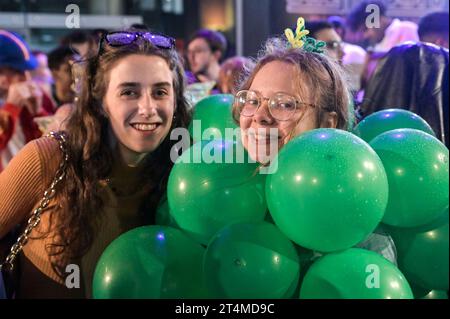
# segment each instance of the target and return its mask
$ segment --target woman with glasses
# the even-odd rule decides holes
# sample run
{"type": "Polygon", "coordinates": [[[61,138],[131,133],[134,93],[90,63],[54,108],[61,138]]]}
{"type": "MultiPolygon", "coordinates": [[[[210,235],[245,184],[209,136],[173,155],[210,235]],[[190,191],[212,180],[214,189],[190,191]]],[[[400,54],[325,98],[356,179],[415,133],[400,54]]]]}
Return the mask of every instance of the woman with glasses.
{"type": "Polygon", "coordinates": [[[130,31],[104,34],[100,42],[98,55],[85,61],[83,83],[77,105],[66,126],[66,131],[31,142],[18,154],[0,176],[0,239],[20,224],[18,235],[26,228],[30,232],[27,240],[20,242],[23,249],[12,264],[19,270],[20,280],[16,292],[16,298],[39,298],[90,297],[93,274],[98,259],[108,244],[121,234],[133,228],[154,222],[154,213],[160,196],[164,193],[169,172],[173,164],[170,158],[170,151],[175,141],[170,141],[170,131],[176,127],[187,127],[190,117],[184,95],[184,70],[174,47],[174,40],[163,35],[130,31]],[[43,194],[47,189],[56,195],[43,204],[43,194]],[[39,217],[35,214],[37,207],[43,211],[39,217]],[[51,188],[56,173],[60,177],[51,188]],[[33,211],[32,221],[28,221],[33,211]]]}
{"type": "Polygon", "coordinates": [[[258,154],[259,150],[263,151],[270,148],[257,146],[270,143],[275,137],[279,150],[292,138],[308,130],[323,127],[343,129],[347,129],[351,120],[351,111],[349,107],[349,96],[346,84],[338,65],[322,54],[308,52],[302,49],[285,49],[289,46],[281,39],[270,39],[266,44],[266,48],[236,95],[235,103],[233,109],[233,117],[240,126],[242,133],[242,140],[245,148],[253,151],[249,154],[255,160],[260,161],[266,154],[258,154]],[[269,132],[271,128],[278,130],[278,136],[273,136],[269,132]],[[254,147],[249,147],[249,143],[255,143],[254,147]]]}
{"type": "MultiPolygon", "coordinates": [[[[333,128],[345,130],[351,128],[353,121],[353,111],[350,106],[348,88],[339,65],[324,54],[309,52],[300,48],[290,48],[289,44],[282,39],[275,38],[268,41],[255,66],[241,86],[241,90],[235,96],[235,102],[233,106],[233,116],[236,122],[240,125],[242,142],[252,159],[264,165],[268,164],[275,154],[270,154],[276,149],[270,145],[277,146],[276,150],[280,149],[293,138],[307,131],[319,128],[333,128]]],[[[379,228],[363,242],[358,247],[376,251],[396,264],[396,255],[395,248],[391,237],[379,228]]]]}

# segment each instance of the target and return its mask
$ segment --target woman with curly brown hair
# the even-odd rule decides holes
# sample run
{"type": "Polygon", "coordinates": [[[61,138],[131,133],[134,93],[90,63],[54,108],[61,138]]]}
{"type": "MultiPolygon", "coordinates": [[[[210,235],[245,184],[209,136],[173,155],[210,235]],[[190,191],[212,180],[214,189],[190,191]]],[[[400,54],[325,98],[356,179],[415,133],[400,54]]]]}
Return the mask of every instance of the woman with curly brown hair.
{"type": "Polygon", "coordinates": [[[16,261],[20,276],[20,283],[16,291],[16,298],[39,298],[90,297],[93,273],[99,257],[108,244],[121,234],[133,228],[154,222],[154,213],[160,197],[165,191],[168,175],[172,165],[170,151],[175,142],[170,140],[170,131],[176,127],[187,127],[190,117],[184,95],[184,72],[172,38],[148,32],[122,31],[105,34],[101,40],[98,55],[86,61],[83,86],[75,109],[68,121],[65,132],[41,138],[30,143],[16,156],[0,176],[0,239],[18,225],[25,229],[31,212],[42,205],[41,201],[44,191],[48,189],[60,165],[64,173],[61,181],[53,188],[56,194],[43,209],[39,223],[31,231],[28,241],[16,261]],[[68,274],[69,264],[78,266],[81,273],[81,288],[69,289],[64,282],[68,274]]]}

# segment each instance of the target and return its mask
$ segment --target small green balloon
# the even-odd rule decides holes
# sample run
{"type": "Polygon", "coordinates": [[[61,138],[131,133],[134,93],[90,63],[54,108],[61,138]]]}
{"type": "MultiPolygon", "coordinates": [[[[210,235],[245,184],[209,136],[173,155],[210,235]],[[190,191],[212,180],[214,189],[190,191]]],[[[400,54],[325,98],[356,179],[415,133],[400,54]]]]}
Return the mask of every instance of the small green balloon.
{"type": "Polygon", "coordinates": [[[283,234],[272,224],[264,222],[256,223],[240,223],[227,226],[214,236],[206,251],[204,259],[204,268],[205,280],[210,294],[218,298],[271,299],[285,298],[286,296],[294,293],[298,282],[300,269],[299,260],[295,248],[288,238],[283,234]]]}
{"type": "Polygon", "coordinates": [[[370,144],[380,157],[385,168],[389,183],[389,199],[385,214],[383,218],[383,223],[393,226],[402,227],[416,227],[427,224],[439,217],[449,202],[449,152],[445,145],[432,136],[421,131],[410,129],[399,129],[384,133],[372,140],[370,144]]]}
{"type": "Polygon", "coordinates": [[[214,140],[212,141],[202,141],[195,144],[179,157],[170,174],[168,182],[168,200],[171,213],[179,227],[197,241],[206,245],[218,231],[229,224],[241,222],[262,221],[266,217],[267,208],[265,197],[265,176],[258,173],[258,164],[248,162],[248,154],[245,159],[239,157],[238,143],[230,141],[214,140]],[[210,154],[217,159],[208,158],[210,154]]]}
{"type": "Polygon", "coordinates": [[[409,285],[406,279],[397,267],[384,258],[374,252],[357,248],[352,248],[341,252],[331,253],[323,256],[312,265],[306,274],[301,287],[300,296],[301,299],[413,299],[413,294],[409,285]]]}
{"type": "Polygon", "coordinates": [[[446,212],[439,218],[428,225],[415,228],[406,228],[390,227],[389,231],[396,245],[398,265],[399,268],[410,282],[425,289],[432,290],[449,290],[449,216],[447,207],[446,212]]]}
{"type": "Polygon", "coordinates": [[[275,173],[267,176],[266,194],[269,210],[277,226],[293,241],[300,246],[317,251],[328,252],[349,248],[360,242],[374,230],[382,219],[388,198],[388,189],[387,178],[381,161],[368,144],[353,134],[341,130],[327,129],[318,129],[307,132],[292,140],[281,150],[273,164],[277,169],[275,173]]]}
{"type": "Polygon", "coordinates": [[[93,282],[93,297],[97,299],[123,299],[146,298],[155,299],[202,298],[206,296],[202,273],[202,261],[205,249],[198,244],[194,242],[180,231],[169,227],[153,226],[144,226],[132,230],[122,235],[112,242],[103,253],[96,266],[93,282]]]}
{"type": "Polygon", "coordinates": [[[392,130],[406,128],[416,129],[434,136],[436,135],[430,125],[422,118],[416,114],[406,110],[400,109],[387,109],[372,114],[363,119],[354,129],[354,133],[367,142],[370,143],[374,138],[383,133],[392,130]]]}
{"type": "Polygon", "coordinates": [[[226,139],[226,136],[229,136],[229,139],[235,140],[234,136],[230,136],[230,132],[238,128],[237,124],[234,121],[232,115],[232,108],[234,101],[233,95],[227,94],[218,94],[209,96],[201,100],[195,105],[192,122],[189,127],[189,131],[195,142],[203,140],[220,139],[226,139]]]}

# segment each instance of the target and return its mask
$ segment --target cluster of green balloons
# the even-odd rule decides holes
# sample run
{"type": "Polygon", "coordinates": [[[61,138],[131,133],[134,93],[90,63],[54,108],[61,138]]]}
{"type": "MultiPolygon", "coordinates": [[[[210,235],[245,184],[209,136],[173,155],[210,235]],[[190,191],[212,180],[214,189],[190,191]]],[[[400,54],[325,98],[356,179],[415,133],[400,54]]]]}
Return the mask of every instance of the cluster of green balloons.
{"type": "Polygon", "coordinates": [[[412,228],[389,227],[389,231],[396,245],[398,256],[398,261],[399,267],[407,278],[416,285],[427,290],[443,290],[445,291],[449,289],[449,216],[447,207],[446,211],[436,220],[424,226],[412,228]]]}
{"type": "Polygon", "coordinates": [[[407,111],[392,109],[375,113],[363,120],[355,129],[355,133],[367,141],[381,159],[385,168],[389,184],[389,201],[382,222],[389,226],[388,230],[396,244],[398,265],[400,269],[414,288],[416,298],[421,298],[429,293],[429,298],[441,297],[441,290],[449,290],[449,267],[448,260],[449,244],[448,221],[449,185],[449,152],[445,145],[435,138],[434,132],[424,120],[415,114],[407,111]]]}
{"type": "Polygon", "coordinates": [[[302,134],[285,145],[271,165],[273,173],[266,176],[259,173],[259,165],[251,161],[239,142],[223,140],[224,130],[231,127],[231,96],[218,95],[201,100],[195,108],[194,117],[202,120],[202,126],[216,129],[218,133],[212,140],[197,142],[179,157],[169,176],[167,198],[162,200],[156,212],[156,223],[163,226],[148,226],[135,229],[119,237],[105,250],[95,270],[94,298],[402,298],[443,298],[448,287],[448,150],[434,137],[431,129],[421,118],[407,111],[385,110],[365,119],[354,130],[360,137],[348,132],[332,129],[317,129],[302,134]],[[366,239],[382,221],[387,225],[397,247],[399,268],[375,252],[352,247],[366,239]]]}

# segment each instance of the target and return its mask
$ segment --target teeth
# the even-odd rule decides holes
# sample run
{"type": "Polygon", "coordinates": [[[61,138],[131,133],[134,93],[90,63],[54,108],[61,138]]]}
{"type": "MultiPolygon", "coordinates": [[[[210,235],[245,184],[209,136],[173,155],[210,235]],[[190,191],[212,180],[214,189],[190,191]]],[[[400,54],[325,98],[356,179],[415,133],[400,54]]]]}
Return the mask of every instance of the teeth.
{"type": "Polygon", "coordinates": [[[140,131],[149,131],[153,130],[158,126],[155,124],[132,124],[133,128],[134,128],[140,131]]]}
{"type": "Polygon", "coordinates": [[[278,136],[270,135],[260,135],[250,134],[248,135],[257,140],[274,140],[279,138],[278,136]]]}

